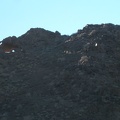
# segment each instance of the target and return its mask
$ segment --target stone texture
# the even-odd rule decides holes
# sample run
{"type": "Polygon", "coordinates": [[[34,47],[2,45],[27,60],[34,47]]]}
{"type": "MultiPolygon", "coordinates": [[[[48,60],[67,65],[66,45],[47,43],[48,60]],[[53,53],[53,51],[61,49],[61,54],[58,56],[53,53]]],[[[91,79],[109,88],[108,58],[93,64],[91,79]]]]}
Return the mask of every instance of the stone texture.
{"type": "Polygon", "coordinates": [[[41,28],[33,28],[28,31],[24,34],[17,38],[15,36],[6,38],[1,42],[5,45],[0,47],[0,114],[0,120],[5,120],[61,120],[119,120],[120,116],[120,26],[111,24],[102,24],[100,25],[86,25],[83,29],[78,31],[70,36],[62,35],[57,31],[55,33],[41,28]],[[9,43],[13,46],[13,45],[17,45],[15,52],[7,54],[2,51],[3,47],[9,43]]]}

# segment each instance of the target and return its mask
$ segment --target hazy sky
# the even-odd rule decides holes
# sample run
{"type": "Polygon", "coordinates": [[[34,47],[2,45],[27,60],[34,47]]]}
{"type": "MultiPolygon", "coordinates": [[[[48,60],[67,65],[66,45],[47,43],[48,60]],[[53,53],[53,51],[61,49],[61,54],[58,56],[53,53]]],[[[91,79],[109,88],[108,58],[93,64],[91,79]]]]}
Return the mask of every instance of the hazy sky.
{"type": "Polygon", "coordinates": [[[107,23],[120,24],[120,0],[0,0],[0,41],[4,38],[9,36],[13,36],[14,35],[18,37],[26,32],[31,28],[39,27],[55,32],[53,31],[58,31],[62,34],[67,34],[69,35],[73,33],[77,32],[78,29],[82,29],[86,24],[96,24],[107,23]]]}

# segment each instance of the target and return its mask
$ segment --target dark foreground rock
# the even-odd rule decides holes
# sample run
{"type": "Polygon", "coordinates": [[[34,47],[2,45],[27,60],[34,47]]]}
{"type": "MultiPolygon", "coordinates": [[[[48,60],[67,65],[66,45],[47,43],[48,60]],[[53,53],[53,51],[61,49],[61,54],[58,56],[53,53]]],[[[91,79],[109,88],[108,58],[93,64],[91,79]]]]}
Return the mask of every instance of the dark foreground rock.
{"type": "Polygon", "coordinates": [[[13,36],[5,39],[2,41],[3,43],[1,47],[0,56],[0,120],[120,120],[120,26],[111,24],[103,24],[101,25],[88,25],[81,30],[78,30],[78,32],[70,36],[62,35],[58,32],[53,32],[38,28],[31,29],[23,35],[17,38],[13,36]],[[7,46],[18,46],[14,47],[15,51],[8,54],[4,52],[4,48],[12,48],[7,46]]]}

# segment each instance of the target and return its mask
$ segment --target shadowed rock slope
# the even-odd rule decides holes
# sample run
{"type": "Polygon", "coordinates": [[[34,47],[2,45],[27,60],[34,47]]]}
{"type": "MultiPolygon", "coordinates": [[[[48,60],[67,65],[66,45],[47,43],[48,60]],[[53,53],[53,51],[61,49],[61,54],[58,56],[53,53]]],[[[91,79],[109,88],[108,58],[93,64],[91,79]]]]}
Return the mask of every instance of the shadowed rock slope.
{"type": "Polygon", "coordinates": [[[0,47],[0,120],[119,120],[120,118],[120,26],[111,24],[102,24],[100,25],[86,25],[83,29],[78,31],[70,36],[65,35],[61,35],[58,31],[54,32],[49,31],[39,28],[33,28],[31,29],[23,35],[17,38],[15,36],[6,38],[2,41],[2,45],[0,47]],[[9,48],[16,50],[8,54],[3,52],[9,48]]]}

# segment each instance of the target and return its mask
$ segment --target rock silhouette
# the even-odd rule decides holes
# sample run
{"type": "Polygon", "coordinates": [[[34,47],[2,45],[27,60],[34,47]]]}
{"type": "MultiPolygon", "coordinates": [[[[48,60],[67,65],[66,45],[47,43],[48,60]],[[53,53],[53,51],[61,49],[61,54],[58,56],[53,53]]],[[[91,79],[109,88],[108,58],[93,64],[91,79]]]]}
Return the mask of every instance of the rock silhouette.
{"type": "Polygon", "coordinates": [[[1,52],[0,57],[0,119],[3,120],[119,120],[120,118],[120,26],[112,24],[105,24],[97,25],[88,24],[84,28],[69,36],[67,35],[61,35],[58,31],[54,32],[49,31],[41,28],[32,28],[24,34],[17,38],[16,36],[5,38],[2,42],[2,48],[5,52],[1,52]],[[8,54],[5,53],[6,49],[8,51],[14,50],[12,49],[16,49],[14,53],[12,52],[8,54]]]}

